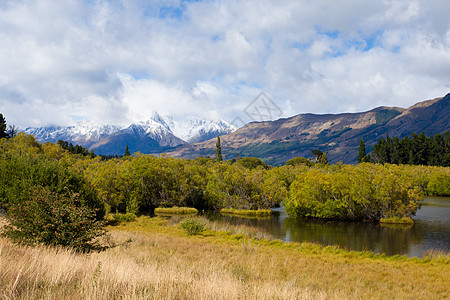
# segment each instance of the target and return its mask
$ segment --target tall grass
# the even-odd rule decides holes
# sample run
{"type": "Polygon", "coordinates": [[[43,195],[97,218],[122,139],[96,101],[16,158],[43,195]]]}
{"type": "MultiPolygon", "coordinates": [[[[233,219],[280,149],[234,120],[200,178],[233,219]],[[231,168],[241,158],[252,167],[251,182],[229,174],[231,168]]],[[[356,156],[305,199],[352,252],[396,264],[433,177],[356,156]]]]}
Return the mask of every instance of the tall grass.
{"type": "Polygon", "coordinates": [[[110,229],[112,238],[118,245],[131,238],[131,243],[99,253],[80,254],[64,249],[45,247],[25,247],[16,245],[0,237],[0,299],[365,299],[369,298],[388,299],[436,299],[448,297],[450,266],[448,258],[435,259],[431,257],[424,259],[376,259],[355,255],[350,252],[341,251],[335,255],[329,248],[308,244],[289,244],[285,247],[278,241],[258,241],[246,237],[236,240],[211,230],[188,238],[175,224],[171,225],[165,220],[140,217],[134,222],[110,229]]]}
{"type": "MultiPolygon", "coordinates": [[[[4,239],[0,239],[0,271],[1,299],[256,299],[290,299],[318,297],[324,299],[326,294],[319,291],[311,291],[307,288],[295,285],[295,281],[282,282],[278,280],[258,282],[248,277],[246,268],[236,264],[225,266],[223,260],[216,261],[209,249],[206,254],[208,257],[197,262],[183,255],[180,251],[189,251],[189,244],[181,243],[170,252],[166,252],[170,238],[151,238],[133,234],[134,245],[124,249],[118,248],[101,253],[86,255],[80,255],[68,250],[43,247],[19,247],[4,239]]],[[[130,237],[128,233],[115,234],[115,238],[121,239],[130,237]]],[[[197,248],[192,254],[199,254],[197,248]]]]}

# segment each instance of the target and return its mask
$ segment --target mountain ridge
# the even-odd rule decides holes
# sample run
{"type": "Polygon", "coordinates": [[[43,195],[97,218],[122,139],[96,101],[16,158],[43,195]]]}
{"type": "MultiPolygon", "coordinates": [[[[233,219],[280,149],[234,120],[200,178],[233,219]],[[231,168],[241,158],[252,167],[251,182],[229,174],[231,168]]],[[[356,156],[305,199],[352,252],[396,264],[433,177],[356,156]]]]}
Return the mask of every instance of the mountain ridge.
{"type": "MultiPolygon", "coordinates": [[[[223,154],[226,159],[236,158],[238,156],[252,156],[260,158],[271,164],[281,164],[296,156],[310,157],[312,150],[317,149],[327,152],[329,160],[333,162],[355,163],[360,139],[364,140],[369,150],[381,138],[387,134],[401,138],[415,132],[424,132],[429,136],[449,130],[450,102],[450,93],[443,97],[419,102],[407,108],[381,106],[365,112],[333,114],[300,114],[292,117],[269,121],[249,123],[232,133],[221,137],[223,154]]],[[[212,139],[204,142],[179,146],[167,152],[170,156],[190,158],[197,156],[213,156],[216,141],[212,139]]]]}
{"type": "Polygon", "coordinates": [[[24,133],[35,135],[39,142],[55,142],[62,140],[85,147],[90,149],[94,149],[96,154],[111,155],[123,154],[128,144],[130,152],[155,153],[194,141],[204,141],[213,137],[229,133],[237,129],[223,120],[217,121],[194,118],[185,122],[175,122],[171,116],[162,116],[155,112],[149,119],[133,123],[129,126],[101,125],[90,122],[80,123],[74,126],[52,126],[33,128],[25,128],[24,133]]]}

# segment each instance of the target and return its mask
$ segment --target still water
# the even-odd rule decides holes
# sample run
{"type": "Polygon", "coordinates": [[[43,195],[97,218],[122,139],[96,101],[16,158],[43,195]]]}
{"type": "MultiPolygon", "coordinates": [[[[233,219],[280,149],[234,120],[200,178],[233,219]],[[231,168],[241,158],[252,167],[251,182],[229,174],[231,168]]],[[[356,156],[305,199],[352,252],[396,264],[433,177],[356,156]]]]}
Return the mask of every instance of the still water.
{"type": "Polygon", "coordinates": [[[242,224],[261,228],[282,241],[313,242],[328,245],[338,245],[342,248],[356,251],[367,250],[377,253],[384,253],[388,255],[402,255],[422,257],[427,250],[433,249],[450,250],[450,197],[426,197],[422,207],[413,218],[415,224],[411,226],[393,226],[370,223],[309,220],[297,220],[289,218],[281,207],[273,210],[278,213],[269,218],[257,218],[253,219],[226,215],[211,215],[207,217],[212,220],[218,220],[235,224],[242,224]]]}

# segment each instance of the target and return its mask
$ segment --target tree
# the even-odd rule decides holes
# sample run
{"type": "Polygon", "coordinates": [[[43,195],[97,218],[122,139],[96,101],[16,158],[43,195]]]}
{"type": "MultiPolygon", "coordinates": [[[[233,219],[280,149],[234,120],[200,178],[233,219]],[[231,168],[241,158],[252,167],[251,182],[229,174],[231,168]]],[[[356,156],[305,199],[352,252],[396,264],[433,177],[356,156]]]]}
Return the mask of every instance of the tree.
{"type": "Polygon", "coordinates": [[[310,167],[314,165],[314,162],[313,162],[306,158],[302,157],[295,157],[293,158],[292,158],[286,162],[286,165],[296,166],[299,165],[304,165],[310,167]]]}
{"type": "Polygon", "coordinates": [[[127,144],[124,156],[130,156],[130,153],[128,145],[127,144]]]}
{"type": "Polygon", "coordinates": [[[312,151],[312,153],[315,157],[315,162],[317,163],[319,159],[319,158],[323,153],[323,152],[317,149],[316,149],[312,151]]]}
{"type": "Polygon", "coordinates": [[[316,149],[317,150],[313,150],[312,153],[316,158],[316,163],[323,164],[327,164],[328,162],[326,153],[325,153],[321,151],[316,149]]]}
{"type": "Polygon", "coordinates": [[[215,158],[218,162],[222,162],[223,161],[221,148],[221,144],[220,137],[217,137],[216,147],[215,152],[215,158]]]}
{"type": "Polygon", "coordinates": [[[248,169],[255,169],[259,167],[263,168],[264,169],[269,169],[269,167],[265,162],[258,158],[252,157],[244,157],[237,161],[236,160],[236,164],[248,169]]]}
{"type": "Polygon", "coordinates": [[[9,125],[9,127],[7,133],[7,137],[12,138],[16,136],[17,136],[18,132],[18,130],[15,125],[9,125]]]}
{"type": "Polygon", "coordinates": [[[363,140],[361,139],[360,138],[360,143],[359,148],[357,160],[359,164],[360,163],[364,161],[363,160],[366,155],[365,144],[363,140]]]}
{"type": "Polygon", "coordinates": [[[328,164],[327,154],[325,153],[323,153],[323,154],[319,156],[318,161],[319,164],[328,164]]]}
{"type": "Polygon", "coordinates": [[[8,137],[7,132],[7,124],[5,119],[3,115],[3,114],[0,113],[0,138],[6,138],[8,137]]]}

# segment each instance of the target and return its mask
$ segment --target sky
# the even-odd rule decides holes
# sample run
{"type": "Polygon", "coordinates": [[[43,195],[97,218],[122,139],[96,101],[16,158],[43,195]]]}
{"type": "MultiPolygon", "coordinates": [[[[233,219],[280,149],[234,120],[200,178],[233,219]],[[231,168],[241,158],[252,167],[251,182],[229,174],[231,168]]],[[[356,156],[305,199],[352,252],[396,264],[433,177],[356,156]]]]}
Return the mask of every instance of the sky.
{"type": "Polygon", "coordinates": [[[0,109],[8,123],[21,128],[54,125],[68,126],[79,122],[124,125],[148,119],[153,113],[168,114],[180,121],[193,117],[224,120],[239,126],[253,120],[293,116],[300,113],[334,113],[366,111],[381,105],[407,107],[419,101],[441,97],[450,92],[450,0],[340,0],[284,0],[270,1],[262,0],[230,1],[138,0],[1,0],[0,6],[0,109]],[[269,106],[273,107],[268,114],[251,114],[250,110],[262,111],[269,106]]]}

